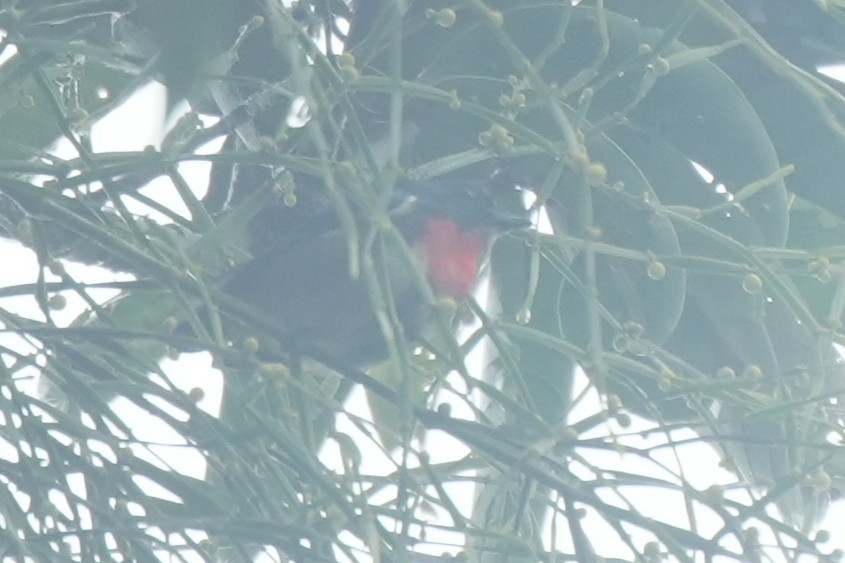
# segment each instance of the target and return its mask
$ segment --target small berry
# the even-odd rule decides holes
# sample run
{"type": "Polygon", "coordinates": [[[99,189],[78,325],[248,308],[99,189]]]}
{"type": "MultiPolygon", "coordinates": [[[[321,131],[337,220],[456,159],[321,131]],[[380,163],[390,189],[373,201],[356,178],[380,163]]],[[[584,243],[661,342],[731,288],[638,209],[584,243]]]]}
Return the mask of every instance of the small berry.
{"type": "Polygon", "coordinates": [[[749,273],[744,276],[742,281],[742,285],[743,289],[746,293],[752,294],[756,294],[761,290],[763,285],[763,281],[761,277],[754,273],[749,273]]]}
{"type": "Polygon", "coordinates": [[[817,531],[813,540],[818,543],[825,543],[829,541],[831,536],[829,531],[821,529],[817,531]]]}
{"type": "Polygon", "coordinates": [[[607,177],[607,169],[602,163],[596,162],[591,162],[586,167],[584,172],[586,181],[589,186],[596,187],[605,184],[607,177]]]}
{"type": "Polygon", "coordinates": [[[731,368],[727,366],[723,366],[717,370],[716,375],[717,378],[723,380],[731,380],[736,378],[736,372],[731,368]]]}
{"type": "Polygon", "coordinates": [[[244,339],[242,344],[243,350],[251,354],[257,352],[260,346],[260,343],[258,339],[254,337],[248,337],[244,339]]]}
{"type": "Polygon", "coordinates": [[[492,10],[487,11],[487,16],[494,25],[498,27],[502,26],[504,22],[504,17],[502,13],[498,11],[492,10]]]}
{"type": "Polygon", "coordinates": [[[823,492],[830,489],[832,482],[830,475],[825,471],[820,469],[808,478],[807,483],[808,485],[818,492],[823,492]]]}
{"type": "Polygon", "coordinates": [[[63,309],[67,306],[67,299],[63,295],[59,294],[55,294],[50,296],[48,301],[48,305],[50,309],[55,311],[59,311],[63,309]]]}
{"type": "Polygon", "coordinates": [[[166,333],[171,333],[178,327],[179,323],[177,318],[173,316],[167,316],[162,323],[162,327],[166,333]]]}
{"type": "Polygon", "coordinates": [[[747,366],[743,372],[743,377],[752,380],[756,381],[762,378],[763,374],[762,369],[757,364],[752,364],[747,366]]]}
{"type": "Polygon", "coordinates": [[[61,261],[57,260],[51,260],[47,267],[51,273],[57,276],[64,276],[66,272],[64,265],[61,261]]]}
{"type": "Polygon", "coordinates": [[[648,264],[647,269],[647,274],[649,278],[655,281],[659,281],[665,278],[666,272],[666,265],[659,261],[653,261],[648,264]]]}
{"type": "Polygon", "coordinates": [[[457,16],[454,10],[447,8],[446,9],[436,10],[428,10],[426,15],[435,21],[437,25],[443,28],[451,28],[456,22],[457,16]]]}

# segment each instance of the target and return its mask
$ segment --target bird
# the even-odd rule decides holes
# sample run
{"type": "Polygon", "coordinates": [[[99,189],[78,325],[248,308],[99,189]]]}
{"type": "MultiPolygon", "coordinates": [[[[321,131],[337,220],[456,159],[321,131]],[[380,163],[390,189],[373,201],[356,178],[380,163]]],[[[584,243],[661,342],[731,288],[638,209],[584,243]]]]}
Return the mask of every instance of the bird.
{"type": "MultiPolygon", "coordinates": [[[[372,302],[371,285],[363,276],[351,271],[348,238],[327,205],[317,212],[279,213],[274,218],[294,217],[287,226],[275,226],[276,234],[263,232],[256,238],[264,242],[258,250],[252,249],[253,258],[224,277],[222,291],[265,319],[264,328],[269,330],[271,339],[260,338],[261,350],[291,354],[285,348],[318,350],[357,368],[366,368],[387,359],[390,348],[385,326],[372,302]]],[[[383,285],[389,289],[398,322],[408,343],[419,344],[432,318],[431,295],[437,300],[460,304],[472,295],[493,241],[502,234],[530,226],[527,214],[502,210],[497,200],[503,187],[517,187],[500,172],[488,178],[464,179],[404,180],[396,184],[389,219],[407,245],[386,244],[380,265],[383,285]],[[414,265],[430,287],[430,294],[419,282],[414,265]]]]}

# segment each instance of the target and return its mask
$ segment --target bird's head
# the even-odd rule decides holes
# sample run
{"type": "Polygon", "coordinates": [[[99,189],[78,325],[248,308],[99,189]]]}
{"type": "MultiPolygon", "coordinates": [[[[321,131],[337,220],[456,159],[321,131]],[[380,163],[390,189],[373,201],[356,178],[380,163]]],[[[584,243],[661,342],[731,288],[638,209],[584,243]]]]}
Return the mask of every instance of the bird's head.
{"type": "Polygon", "coordinates": [[[518,214],[505,211],[496,204],[502,189],[515,187],[513,182],[503,182],[500,178],[494,177],[483,181],[442,181],[420,182],[399,187],[409,197],[412,220],[409,238],[423,261],[432,287],[438,296],[459,300],[468,298],[476,284],[479,271],[485,260],[491,244],[495,237],[505,232],[529,226],[530,222],[525,213],[518,214]]]}

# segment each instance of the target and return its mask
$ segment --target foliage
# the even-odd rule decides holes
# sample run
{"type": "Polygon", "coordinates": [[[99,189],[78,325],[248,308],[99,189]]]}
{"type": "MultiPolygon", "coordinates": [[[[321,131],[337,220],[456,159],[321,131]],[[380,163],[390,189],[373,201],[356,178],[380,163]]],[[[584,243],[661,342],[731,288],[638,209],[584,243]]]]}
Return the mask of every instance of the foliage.
{"type": "Polygon", "coordinates": [[[836,3],[699,0],[596,0],[577,3],[531,0],[301,1],[288,8],[279,3],[229,0],[4,2],[0,74],[0,233],[32,247],[40,265],[33,280],[0,290],[0,298],[27,296],[37,307],[32,314],[16,313],[11,300],[0,300],[2,445],[0,554],[17,560],[251,559],[260,548],[293,560],[440,560],[440,552],[479,561],[595,560],[598,556],[689,561],[716,556],[739,561],[827,554],[812,534],[843,474],[840,364],[834,344],[841,341],[844,202],[837,185],[845,173],[845,97],[816,67],[840,59],[843,12],[836,3]],[[349,359],[283,350],[287,366],[267,362],[257,341],[267,320],[220,289],[227,272],[294,231],[307,233],[314,206],[327,201],[347,240],[349,263],[371,285],[373,306],[396,309],[380,269],[379,250],[395,243],[384,208],[398,179],[476,178],[502,168],[535,194],[532,209],[547,228],[502,238],[491,256],[489,303],[470,305],[478,322],[455,333],[444,314],[432,341],[436,358],[394,346],[391,362],[363,374],[349,359]],[[186,100],[191,110],[171,127],[158,148],[129,153],[93,150],[91,126],[154,79],[165,83],[173,112],[186,100]],[[219,417],[204,408],[201,389],[180,389],[176,364],[158,362],[167,351],[208,350],[224,377],[224,399],[219,417]],[[738,476],[730,491],[691,483],[684,468],[685,441],[710,443],[738,476]],[[208,469],[205,477],[169,466],[167,450],[147,438],[136,411],[168,425],[208,469]],[[668,517],[633,499],[643,489],[676,498],[682,517],[668,517]],[[75,261],[133,274],[89,284],[73,273],[75,261]],[[213,163],[209,186],[190,186],[184,163],[213,163]],[[370,394],[371,419],[343,402],[356,383],[370,394]],[[186,213],[144,189],[162,177],[186,213]],[[64,295],[85,310],[70,323],[59,317],[64,295]],[[59,159],[52,144],[61,137],[77,155],[59,159]],[[229,141],[212,155],[203,146],[226,135],[229,141]],[[118,289],[121,297],[104,303],[96,291],[118,289]],[[30,381],[36,371],[48,391],[36,393],[30,381]],[[463,361],[474,349],[484,360],[463,361]]]}

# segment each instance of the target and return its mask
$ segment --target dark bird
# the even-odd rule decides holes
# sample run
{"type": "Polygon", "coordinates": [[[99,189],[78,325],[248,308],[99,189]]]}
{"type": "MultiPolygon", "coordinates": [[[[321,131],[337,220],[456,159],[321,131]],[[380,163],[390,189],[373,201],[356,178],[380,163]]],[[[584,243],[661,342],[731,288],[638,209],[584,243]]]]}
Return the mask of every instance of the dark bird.
{"type": "MultiPolygon", "coordinates": [[[[384,322],[380,322],[371,297],[371,285],[361,276],[351,275],[348,239],[341,228],[318,214],[310,217],[298,235],[283,237],[263,252],[253,252],[254,259],[235,270],[225,281],[224,292],[247,304],[275,329],[273,336],[284,346],[302,343],[343,360],[352,366],[365,367],[385,359],[388,351],[384,322]]],[[[396,187],[391,221],[408,246],[386,243],[380,261],[381,283],[391,294],[396,316],[409,342],[417,342],[430,318],[431,302],[419,278],[425,277],[435,298],[461,302],[471,296],[494,238],[507,231],[528,226],[527,215],[504,212],[497,203],[497,193],[503,182],[495,177],[481,180],[442,180],[399,183],[396,187]]]]}

